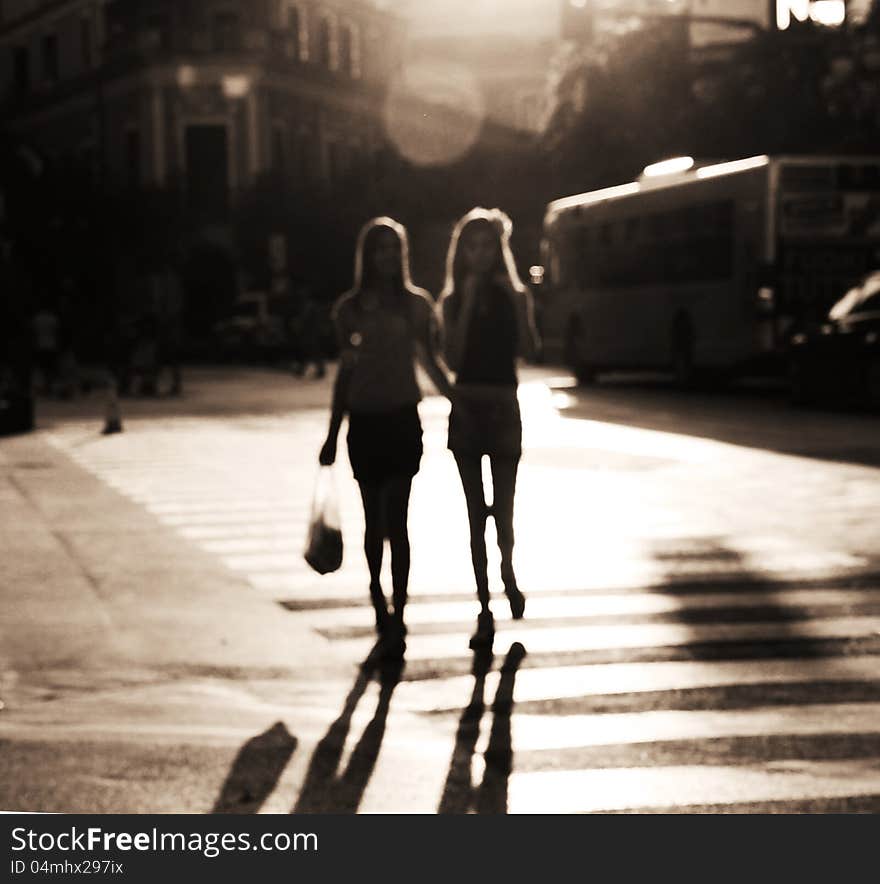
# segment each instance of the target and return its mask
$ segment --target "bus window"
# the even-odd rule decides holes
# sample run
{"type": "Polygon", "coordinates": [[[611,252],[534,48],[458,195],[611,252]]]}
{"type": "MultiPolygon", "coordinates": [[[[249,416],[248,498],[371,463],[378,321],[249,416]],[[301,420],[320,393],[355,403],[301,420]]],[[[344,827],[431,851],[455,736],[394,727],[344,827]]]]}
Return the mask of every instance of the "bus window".
{"type": "Polygon", "coordinates": [[[657,241],[662,241],[666,235],[666,225],[664,215],[659,213],[649,216],[649,226],[651,238],[657,241]]]}
{"type": "Polygon", "coordinates": [[[576,286],[582,290],[589,285],[591,276],[592,253],[591,228],[583,227],[578,230],[576,241],[576,252],[574,270],[576,286]]]}
{"type": "Polygon", "coordinates": [[[834,191],[834,169],[828,165],[812,165],[790,164],[782,167],[781,174],[781,187],[784,192],[789,193],[808,192],[812,193],[834,191]]]}
{"type": "Polygon", "coordinates": [[[692,238],[699,237],[707,231],[707,216],[711,217],[711,206],[694,206],[684,210],[683,222],[684,232],[686,236],[692,238]]]}
{"type": "Polygon", "coordinates": [[[880,190],[880,166],[873,164],[869,165],[861,164],[842,164],[838,169],[838,186],[841,191],[875,191],[880,190]]]}

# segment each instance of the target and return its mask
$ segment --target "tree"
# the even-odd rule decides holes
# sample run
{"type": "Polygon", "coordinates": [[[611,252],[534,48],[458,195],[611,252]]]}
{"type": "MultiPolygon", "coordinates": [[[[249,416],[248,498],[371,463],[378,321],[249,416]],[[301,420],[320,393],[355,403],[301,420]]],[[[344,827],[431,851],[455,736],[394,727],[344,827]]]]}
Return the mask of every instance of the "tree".
{"type": "Polygon", "coordinates": [[[731,47],[723,64],[706,62],[682,48],[678,35],[649,25],[610,40],[590,52],[580,53],[560,80],[557,111],[544,143],[555,172],[557,193],[563,194],[632,180],[646,164],[673,155],[688,155],[708,159],[733,158],[761,153],[799,153],[871,150],[878,136],[878,93],[875,74],[867,64],[870,29],[838,30],[798,22],[786,32],[758,32],[752,39],[731,47]]]}

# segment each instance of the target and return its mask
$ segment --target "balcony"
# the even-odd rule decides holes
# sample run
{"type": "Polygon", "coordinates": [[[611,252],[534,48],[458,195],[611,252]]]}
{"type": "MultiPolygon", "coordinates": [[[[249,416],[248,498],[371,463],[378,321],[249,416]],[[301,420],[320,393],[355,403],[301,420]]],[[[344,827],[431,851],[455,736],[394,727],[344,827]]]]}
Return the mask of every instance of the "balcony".
{"type": "Polygon", "coordinates": [[[119,31],[112,35],[106,48],[105,65],[108,72],[116,73],[141,67],[169,62],[180,64],[211,60],[233,64],[258,64],[280,73],[292,74],[312,81],[343,86],[355,91],[366,91],[378,84],[366,84],[363,77],[353,78],[350,73],[330,70],[327,65],[314,58],[304,62],[300,58],[298,39],[289,32],[265,27],[237,26],[221,21],[210,27],[174,31],[162,26],[141,28],[128,32],[119,31]]]}

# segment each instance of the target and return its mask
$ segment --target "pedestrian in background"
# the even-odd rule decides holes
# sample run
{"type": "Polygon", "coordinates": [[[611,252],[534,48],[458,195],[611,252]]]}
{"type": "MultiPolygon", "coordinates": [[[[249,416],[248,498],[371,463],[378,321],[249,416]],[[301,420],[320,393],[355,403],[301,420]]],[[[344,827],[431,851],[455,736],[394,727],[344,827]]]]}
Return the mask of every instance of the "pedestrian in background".
{"type": "Polygon", "coordinates": [[[365,224],[357,239],[353,288],[334,305],[334,319],[340,350],[340,362],[334,386],[330,424],[320,456],[321,465],[334,464],[342,419],[348,415],[347,445],[350,463],[361,493],[365,522],[364,549],[370,574],[370,596],[374,608],[380,652],[387,658],[401,658],[406,649],[404,611],[407,599],[410,564],[410,549],[407,524],[411,482],[419,469],[422,452],[422,429],[417,408],[421,396],[414,365],[418,358],[441,394],[452,397],[452,386],[436,355],[437,328],[433,304],[426,292],[414,286],[410,277],[406,228],[390,218],[377,218],[365,224]],[[390,611],[380,582],[385,538],[390,542],[393,597],[390,611]]]}
{"type": "Polygon", "coordinates": [[[75,282],[72,277],[66,276],[61,281],[58,302],[59,331],[58,336],[58,394],[65,399],[74,398],[79,391],[81,385],[79,355],[81,332],[77,313],[78,295],[75,282]]]}
{"type": "Polygon", "coordinates": [[[522,427],[517,395],[517,357],[535,359],[538,347],[532,296],[519,277],[510,247],[511,219],[499,210],[474,209],[463,217],[454,228],[447,255],[446,282],[441,298],[446,360],[456,373],[456,395],[449,421],[448,445],[456,460],[467,504],[472,560],[480,609],[476,631],[470,640],[473,649],[492,645],[495,621],[491,610],[485,530],[489,514],[494,518],[501,559],[501,577],[514,620],[523,617],[526,599],[518,587],[513,564],[514,538],[514,497],[521,450],[522,427]],[[492,477],[493,503],[488,507],[482,477],[482,457],[489,456],[492,477]]]}
{"type": "Polygon", "coordinates": [[[59,349],[60,337],[60,320],[58,314],[48,303],[44,303],[33,317],[32,322],[36,363],[41,377],[42,389],[45,395],[50,395],[55,391],[58,378],[59,349]]]}
{"type": "Polygon", "coordinates": [[[183,291],[174,256],[168,255],[150,277],[151,296],[150,301],[156,322],[157,334],[158,363],[157,374],[167,368],[170,375],[169,395],[177,396],[182,394],[181,352],[183,344],[183,291]]]}
{"type": "Polygon", "coordinates": [[[152,309],[147,309],[140,315],[135,324],[135,340],[130,359],[130,370],[138,385],[137,390],[139,395],[145,397],[155,397],[158,393],[159,355],[159,322],[152,309]]]}
{"type": "Polygon", "coordinates": [[[293,280],[291,286],[291,308],[289,322],[289,330],[292,353],[294,374],[301,377],[307,374],[309,365],[314,364],[315,370],[315,378],[320,379],[326,375],[320,307],[313,294],[311,287],[305,281],[293,280]]]}

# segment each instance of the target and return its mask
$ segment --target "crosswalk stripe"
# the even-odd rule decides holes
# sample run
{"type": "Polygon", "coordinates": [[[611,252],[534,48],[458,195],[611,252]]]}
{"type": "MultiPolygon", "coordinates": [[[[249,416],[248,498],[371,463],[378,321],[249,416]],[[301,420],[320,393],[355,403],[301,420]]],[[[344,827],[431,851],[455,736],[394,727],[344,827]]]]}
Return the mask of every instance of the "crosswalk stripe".
{"type": "Polygon", "coordinates": [[[861,703],[857,704],[828,704],[725,711],[645,711],[634,713],[559,716],[522,714],[512,717],[513,743],[519,751],[566,749],[584,746],[614,745],[672,740],[697,740],[739,736],[837,734],[877,732],[880,746],[880,703],[861,703]]]}
{"type": "MultiPolygon", "coordinates": [[[[505,642],[522,642],[530,653],[560,653],[574,651],[691,645],[712,642],[752,641],[873,637],[880,634],[880,617],[865,616],[790,623],[745,623],[684,626],[671,624],[640,624],[621,626],[582,626],[570,628],[550,628],[531,631],[517,627],[506,629],[500,634],[505,642]]],[[[467,656],[467,634],[458,631],[439,635],[415,635],[408,644],[407,658],[415,661],[467,656]]],[[[346,639],[338,642],[339,647],[347,647],[356,660],[370,640],[346,639]]]]}
{"type": "Polygon", "coordinates": [[[266,499],[248,500],[242,500],[231,498],[210,503],[200,500],[185,501],[165,503],[151,503],[147,508],[156,514],[168,517],[175,515],[181,516],[188,513],[191,519],[193,514],[205,514],[206,517],[221,514],[237,513],[241,514],[260,513],[280,514],[288,512],[301,513],[305,511],[294,502],[282,499],[275,502],[266,499]]]}
{"type": "MultiPolygon", "coordinates": [[[[678,662],[631,663],[564,667],[560,666],[520,670],[515,681],[514,700],[518,705],[541,701],[626,694],[631,698],[647,692],[667,692],[746,685],[763,686],[770,684],[780,685],[826,681],[869,681],[880,677],[880,658],[861,657],[764,661],[678,662]]],[[[429,693],[418,683],[404,681],[395,691],[395,704],[414,712],[454,711],[465,705],[472,689],[474,680],[472,675],[433,679],[429,693]]],[[[498,687],[499,675],[497,670],[488,674],[485,684],[486,695],[493,696],[498,687]]]]}
{"type": "Polygon", "coordinates": [[[827,799],[880,794],[880,771],[875,760],[817,762],[783,761],[771,767],[680,766],[650,769],[573,770],[512,774],[508,786],[509,812],[514,813],[572,813],[599,812],[639,807],[669,807],[706,804],[719,805],[759,802],[827,799]]]}
{"type": "Polygon", "coordinates": [[[191,540],[209,542],[222,542],[226,540],[240,540],[246,538],[268,538],[272,540],[280,536],[286,538],[289,547],[297,532],[301,530],[302,522],[295,520],[284,521],[278,518],[273,518],[262,524],[255,524],[251,523],[244,525],[236,524],[233,531],[228,525],[219,524],[209,525],[201,524],[194,526],[185,524],[177,526],[177,530],[180,535],[191,540]]]}
{"type": "Polygon", "coordinates": [[[848,795],[836,797],[762,801],[743,803],[688,805],[669,807],[658,806],[609,810],[603,813],[652,814],[758,814],[880,814],[880,794],[873,795],[848,795]]]}
{"type": "Polygon", "coordinates": [[[515,765],[518,773],[539,772],[556,769],[598,770],[602,769],[659,768],[682,765],[691,766],[701,765],[752,766],[760,763],[770,768],[781,762],[793,759],[813,762],[876,759],[880,732],[875,731],[838,733],[819,730],[815,733],[793,735],[785,733],[738,736],[709,736],[698,740],[684,739],[657,740],[650,743],[629,743],[527,751],[516,750],[515,765]]]}
{"type": "MultiPolygon", "coordinates": [[[[880,575],[859,578],[849,577],[832,580],[779,582],[768,585],[767,581],[758,581],[734,573],[709,582],[686,579],[675,580],[655,585],[609,587],[605,586],[577,589],[541,589],[529,591],[529,620],[534,607],[544,599],[562,599],[598,595],[644,595],[686,599],[691,596],[729,594],[733,588],[739,593],[796,591],[800,593],[823,592],[836,588],[858,591],[870,591],[880,585],[880,575]]],[[[298,612],[334,610],[348,617],[346,609],[369,608],[369,599],[366,591],[353,596],[350,578],[347,592],[340,594],[334,592],[319,579],[306,582],[297,577],[280,572],[248,575],[252,585],[276,595],[280,604],[289,610],[298,612]]],[[[430,591],[419,585],[411,590],[408,611],[421,604],[461,603],[463,599],[472,600],[475,595],[469,585],[462,585],[455,592],[451,587],[444,592],[430,591]]],[[[503,594],[500,589],[492,594],[499,606],[497,613],[503,618],[506,604],[503,594]]]]}
{"type": "MultiPolygon", "coordinates": [[[[778,610],[781,616],[793,616],[797,610],[828,608],[839,611],[850,606],[880,605],[880,589],[869,590],[785,591],[767,590],[759,593],[747,592],[674,597],[659,593],[647,594],[569,596],[550,598],[538,596],[530,600],[528,607],[528,623],[579,618],[616,618],[653,615],[721,612],[729,617],[738,610],[778,610]]],[[[475,617],[478,607],[476,601],[455,603],[424,603],[414,600],[406,608],[406,620],[411,630],[419,631],[413,627],[432,625],[441,630],[451,624],[469,624],[475,617]]],[[[334,612],[325,618],[328,624],[325,634],[356,638],[357,633],[350,634],[352,626],[372,629],[371,611],[353,608],[334,612]]],[[[510,612],[502,602],[495,607],[495,620],[510,620],[510,612]]]]}
{"type": "Polygon", "coordinates": [[[181,533],[188,531],[209,531],[221,533],[221,536],[237,536],[248,531],[262,531],[270,533],[295,519],[293,523],[301,530],[303,523],[301,511],[293,507],[279,508],[269,510],[263,508],[247,512],[245,516],[239,511],[222,511],[207,513],[194,518],[191,514],[168,513],[154,513],[160,522],[181,533]]]}

